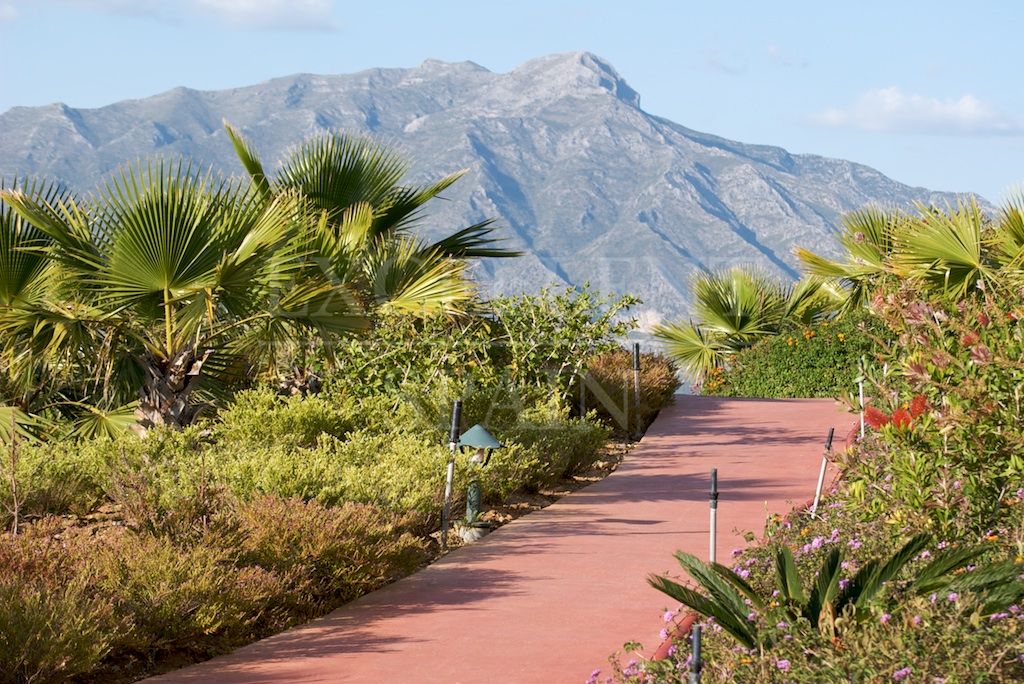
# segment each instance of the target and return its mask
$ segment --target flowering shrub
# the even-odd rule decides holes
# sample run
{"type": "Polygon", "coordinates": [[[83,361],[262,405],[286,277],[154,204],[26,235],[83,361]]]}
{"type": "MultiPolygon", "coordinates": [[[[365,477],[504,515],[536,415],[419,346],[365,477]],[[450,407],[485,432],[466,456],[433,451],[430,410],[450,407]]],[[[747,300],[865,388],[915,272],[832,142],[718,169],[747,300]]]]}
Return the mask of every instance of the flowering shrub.
{"type": "Polygon", "coordinates": [[[852,312],[841,319],[812,326],[793,329],[763,340],[735,354],[727,366],[708,375],[701,389],[702,394],[722,396],[783,397],[832,397],[854,389],[862,356],[871,354],[879,331],[878,321],[865,312],[852,312]]]}
{"type": "Polygon", "coordinates": [[[865,422],[878,432],[844,460],[851,495],[862,504],[864,513],[935,528],[943,535],[958,531],[978,533],[994,525],[1009,498],[1024,480],[1024,425],[1021,412],[1021,385],[1024,380],[1024,330],[1018,322],[1024,311],[1024,294],[1014,290],[968,297],[954,304],[941,299],[925,298],[908,284],[899,290],[875,297],[873,307],[890,336],[876,352],[868,377],[874,399],[865,412],[865,422]],[[884,500],[875,495],[881,490],[886,495],[884,500]]]}

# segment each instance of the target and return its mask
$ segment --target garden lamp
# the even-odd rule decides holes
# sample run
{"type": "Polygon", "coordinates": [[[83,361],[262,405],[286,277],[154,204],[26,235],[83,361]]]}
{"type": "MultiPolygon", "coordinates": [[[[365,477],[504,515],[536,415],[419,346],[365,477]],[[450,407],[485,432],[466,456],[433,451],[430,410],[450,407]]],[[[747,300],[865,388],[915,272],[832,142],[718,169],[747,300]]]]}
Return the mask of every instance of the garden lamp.
{"type": "MultiPolygon", "coordinates": [[[[502,444],[480,424],[476,424],[464,433],[457,443],[461,451],[467,448],[477,450],[469,459],[471,466],[477,468],[487,465],[494,450],[502,448],[502,444]]],[[[474,476],[468,484],[466,514],[466,524],[473,526],[480,512],[481,498],[481,493],[478,479],[474,476]]]]}

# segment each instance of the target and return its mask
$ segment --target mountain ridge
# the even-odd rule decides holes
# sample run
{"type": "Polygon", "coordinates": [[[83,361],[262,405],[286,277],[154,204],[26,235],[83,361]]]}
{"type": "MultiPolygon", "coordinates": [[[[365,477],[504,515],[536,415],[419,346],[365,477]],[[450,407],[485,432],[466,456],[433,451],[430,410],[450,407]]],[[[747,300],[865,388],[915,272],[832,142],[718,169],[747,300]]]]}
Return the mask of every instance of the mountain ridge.
{"type": "Polygon", "coordinates": [[[230,120],[258,149],[271,170],[287,151],[316,131],[328,129],[365,133],[397,147],[411,162],[411,179],[422,182],[465,167],[469,171],[430,212],[422,230],[427,238],[491,216],[498,218],[511,245],[528,253],[522,259],[485,261],[475,270],[486,293],[533,291],[540,285],[590,282],[601,290],[639,294],[648,320],[687,313],[692,272],[746,262],[788,279],[796,275],[793,245],[831,253],[840,214],[867,204],[901,205],[955,201],[957,195],[903,185],[864,165],[815,155],[794,154],[773,145],[752,145],[701,132],[642,110],[639,95],[609,63],[588,51],[541,56],[501,75],[472,62],[426,61],[412,68],[380,68],[339,75],[295,74],[232,89],[204,91],[181,87],[151,96],[93,108],[74,108],[60,102],[40,107],[17,107],[0,114],[0,177],[39,175],[55,177],[80,190],[88,190],[123,163],[151,156],[186,156],[230,174],[242,173],[220,122],[230,120]]]}

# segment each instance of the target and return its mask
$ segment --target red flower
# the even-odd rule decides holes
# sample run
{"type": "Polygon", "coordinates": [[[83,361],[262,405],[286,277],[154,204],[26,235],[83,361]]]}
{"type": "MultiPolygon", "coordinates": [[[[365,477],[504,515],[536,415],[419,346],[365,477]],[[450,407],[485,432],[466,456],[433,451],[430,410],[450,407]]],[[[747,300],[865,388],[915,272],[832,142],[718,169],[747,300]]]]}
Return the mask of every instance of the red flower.
{"type": "Polygon", "coordinates": [[[969,331],[961,337],[961,343],[965,346],[970,346],[976,344],[980,339],[979,335],[973,331],[969,331]]]}
{"type": "Polygon", "coordinates": [[[870,426],[877,429],[882,427],[890,422],[890,419],[888,415],[877,408],[869,406],[864,409],[864,419],[870,426]]]}
{"type": "Polygon", "coordinates": [[[911,418],[917,418],[924,414],[930,407],[927,399],[922,395],[916,395],[911,401],[909,410],[911,418]]]}
{"type": "Polygon", "coordinates": [[[984,312],[980,312],[977,316],[977,320],[980,325],[984,327],[988,326],[990,322],[989,316],[984,312]]]}
{"type": "Polygon", "coordinates": [[[912,417],[909,411],[901,407],[895,410],[892,415],[892,422],[894,426],[901,429],[910,427],[912,422],[912,417]]]}

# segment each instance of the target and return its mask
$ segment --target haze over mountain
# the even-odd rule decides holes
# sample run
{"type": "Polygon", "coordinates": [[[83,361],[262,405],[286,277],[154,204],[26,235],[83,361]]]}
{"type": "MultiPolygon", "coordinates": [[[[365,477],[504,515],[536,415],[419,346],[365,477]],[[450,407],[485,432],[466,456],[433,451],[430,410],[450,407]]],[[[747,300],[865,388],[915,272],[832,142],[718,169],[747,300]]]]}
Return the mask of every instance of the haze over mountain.
{"type": "Polygon", "coordinates": [[[189,156],[229,173],[242,173],[221,123],[229,119],[254,143],[269,168],[293,145],[322,128],[369,133],[399,147],[412,163],[411,179],[423,181],[466,167],[468,175],[446,193],[447,202],[437,202],[423,227],[428,237],[489,217],[498,217],[509,244],[528,253],[520,259],[487,261],[477,268],[477,278],[488,292],[535,291],[540,285],[590,282],[603,291],[637,293],[652,318],[686,313],[691,273],[744,262],[790,278],[796,276],[793,245],[831,252],[840,215],[869,203],[900,205],[954,201],[956,196],[903,185],[868,167],[848,161],[790,153],[778,147],[745,144],[698,132],[642,110],[639,96],[608,63],[586,52],[554,55],[532,60],[503,75],[474,64],[430,61],[411,69],[378,69],[340,76],[294,75],[243,88],[209,92],[179,88],[146,99],[125,101],[97,109],[75,109],[62,104],[31,108],[16,107],[0,115],[0,177],[31,174],[58,178],[85,191],[126,160],[154,156],[189,156]]]}

